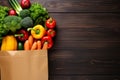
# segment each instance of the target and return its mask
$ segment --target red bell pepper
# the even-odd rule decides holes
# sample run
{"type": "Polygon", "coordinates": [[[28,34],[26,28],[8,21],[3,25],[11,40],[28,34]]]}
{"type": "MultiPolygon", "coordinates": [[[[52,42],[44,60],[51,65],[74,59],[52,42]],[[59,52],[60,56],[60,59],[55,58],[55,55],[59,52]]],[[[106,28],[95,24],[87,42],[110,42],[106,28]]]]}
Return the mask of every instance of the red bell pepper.
{"type": "Polygon", "coordinates": [[[28,39],[29,35],[30,34],[26,31],[28,30],[22,29],[21,30],[16,33],[18,34],[15,34],[15,37],[17,37],[19,41],[24,41],[28,39]]]}
{"type": "Polygon", "coordinates": [[[51,29],[55,28],[56,24],[56,23],[55,19],[51,18],[50,17],[47,21],[46,19],[46,23],[45,23],[47,28],[51,29]]]}
{"type": "Polygon", "coordinates": [[[52,36],[45,36],[41,39],[41,43],[44,44],[46,42],[48,42],[48,49],[50,49],[53,45],[53,41],[51,37],[52,36]]]}
{"type": "Polygon", "coordinates": [[[53,37],[56,35],[56,31],[53,29],[48,29],[47,31],[47,35],[53,37]]]}

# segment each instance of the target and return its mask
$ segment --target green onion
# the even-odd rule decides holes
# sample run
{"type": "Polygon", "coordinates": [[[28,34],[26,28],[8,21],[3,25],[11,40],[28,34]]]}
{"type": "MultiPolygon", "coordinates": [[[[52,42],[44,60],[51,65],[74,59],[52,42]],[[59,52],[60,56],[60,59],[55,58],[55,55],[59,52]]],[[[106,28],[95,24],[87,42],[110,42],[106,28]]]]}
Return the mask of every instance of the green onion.
{"type": "Polygon", "coordinates": [[[16,9],[16,13],[19,14],[22,9],[20,5],[17,0],[9,0],[10,5],[14,8],[15,11],[16,9]]]}
{"type": "Polygon", "coordinates": [[[9,2],[14,9],[17,13],[18,15],[19,12],[15,6],[12,2],[13,1],[9,0],[9,2]]]}

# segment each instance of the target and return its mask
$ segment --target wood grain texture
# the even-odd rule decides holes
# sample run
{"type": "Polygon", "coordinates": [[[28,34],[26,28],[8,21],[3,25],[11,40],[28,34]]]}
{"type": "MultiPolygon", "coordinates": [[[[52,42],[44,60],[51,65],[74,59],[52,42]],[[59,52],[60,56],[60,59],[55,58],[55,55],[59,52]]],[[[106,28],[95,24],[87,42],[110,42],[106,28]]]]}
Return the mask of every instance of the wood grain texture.
{"type": "Polygon", "coordinates": [[[120,12],[120,8],[119,4],[120,6],[120,1],[118,0],[47,0],[47,2],[45,6],[49,8],[47,9],[51,12],[120,12]]]}
{"type": "MultiPolygon", "coordinates": [[[[32,3],[37,2],[41,3],[41,4],[47,8],[51,16],[55,18],[57,22],[57,28],[56,26],[57,35],[55,38],[54,44],[53,48],[49,50],[48,59],[49,57],[49,80],[120,80],[120,0],[31,0],[32,3]]],[[[1,0],[0,3],[2,5],[10,6],[7,0],[1,0]]]]}
{"type": "Polygon", "coordinates": [[[119,60],[120,54],[119,56],[120,50],[115,49],[117,50],[116,51],[107,49],[87,49],[71,50],[70,49],[66,50],[67,49],[63,50],[62,49],[60,50],[55,50],[51,51],[52,55],[50,57],[49,63],[51,63],[50,66],[50,74],[53,75],[84,75],[82,74],[89,75],[97,75],[95,74],[104,75],[102,74],[109,75],[115,75],[115,74],[119,75],[120,70],[119,66],[120,68],[120,58],[119,60]],[[114,51],[114,55],[113,53],[114,51]]]}
{"type": "Polygon", "coordinates": [[[118,47],[120,46],[120,26],[119,28],[120,22],[120,18],[119,14],[105,14],[107,13],[99,14],[99,13],[97,14],[79,13],[74,14],[72,13],[63,14],[55,13],[50,14],[55,18],[56,18],[57,22],[61,22],[57,24],[57,36],[55,42],[56,43],[54,47],[56,49],[85,49],[83,48],[88,49],[107,48],[111,48],[118,47]]]}
{"type": "MultiPolygon", "coordinates": [[[[120,1],[118,0],[31,0],[32,3],[36,2],[40,3],[47,8],[49,12],[120,12],[120,1]]],[[[9,6],[7,5],[9,5],[7,0],[1,0],[0,3],[0,4],[5,5],[9,6]]],[[[22,0],[18,0],[19,2],[22,0]]]]}
{"type": "Polygon", "coordinates": [[[50,80],[120,80],[120,77],[118,76],[52,76],[51,75],[50,80]]]}

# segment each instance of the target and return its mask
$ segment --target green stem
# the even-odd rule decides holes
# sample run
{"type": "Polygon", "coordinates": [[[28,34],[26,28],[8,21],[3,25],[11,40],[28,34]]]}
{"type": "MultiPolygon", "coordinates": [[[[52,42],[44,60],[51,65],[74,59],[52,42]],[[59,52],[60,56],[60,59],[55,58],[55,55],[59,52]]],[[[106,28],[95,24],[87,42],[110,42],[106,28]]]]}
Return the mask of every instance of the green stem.
{"type": "Polygon", "coordinates": [[[33,28],[28,28],[27,31],[34,30],[33,28]]]}
{"type": "Polygon", "coordinates": [[[33,32],[34,30],[37,35],[38,33],[39,35],[40,31],[39,29],[28,28],[27,31],[33,30],[33,32]]]}
{"type": "Polygon", "coordinates": [[[53,20],[50,16],[50,23],[54,22],[53,21],[53,20]]]}
{"type": "Polygon", "coordinates": [[[38,34],[40,33],[40,30],[36,30],[35,33],[38,34]]]}
{"type": "Polygon", "coordinates": [[[16,34],[13,36],[18,37],[20,36],[21,38],[22,36],[23,38],[24,34],[16,34]]]}
{"type": "Polygon", "coordinates": [[[36,30],[32,28],[28,28],[27,31],[28,31],[32,30],[36,32],[36,30]]]}

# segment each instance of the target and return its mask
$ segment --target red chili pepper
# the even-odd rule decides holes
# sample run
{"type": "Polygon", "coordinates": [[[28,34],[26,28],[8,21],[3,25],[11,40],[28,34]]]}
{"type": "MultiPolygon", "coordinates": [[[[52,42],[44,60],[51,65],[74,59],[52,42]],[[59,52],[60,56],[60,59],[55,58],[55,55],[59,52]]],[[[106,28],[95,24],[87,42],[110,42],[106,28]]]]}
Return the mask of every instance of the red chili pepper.
{"type": "Polygon", "coordinates": [[[51,37],[49,36],[44,36],[41,40],[42,44],[45,44],[43,43],[48,42],[48,49],[50,49],[53,45],[53,41],[51,37]]]}
{"type": "Polygon", "coordinates": [[[56,23],[55,19],[51,18],[49,18],[46,22],[47,29],[48,28],[52,29],[55,28],[56,24],[56,23]]]}
{"type": "Polygon", "coordinates": [[[47,35],[53,37],[56,35],[56,31],[53,29],[48,29],[47,31],[47,35]]]}
{"type": "Polygon", "coordinates": [[[29,36],[27,30],[21,29],[21,30],[16,33],[18,34],[14,34],[16,35],[14,36],[18,38],[18,40],[23,41],[27,40],[29,36]]]}

